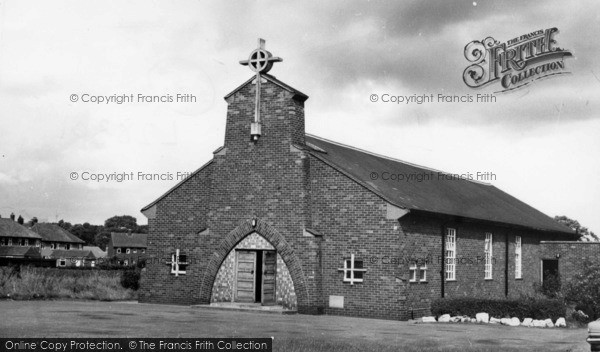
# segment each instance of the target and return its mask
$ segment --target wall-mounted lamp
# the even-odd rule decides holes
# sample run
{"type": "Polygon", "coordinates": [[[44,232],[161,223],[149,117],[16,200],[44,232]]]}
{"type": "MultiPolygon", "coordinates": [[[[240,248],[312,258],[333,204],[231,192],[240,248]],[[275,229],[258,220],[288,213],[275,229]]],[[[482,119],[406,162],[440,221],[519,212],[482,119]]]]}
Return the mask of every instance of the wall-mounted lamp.
{"type": "Polygon", "coordinates": [[[255,217],[253,220],[252,218],[252,227],[256,227],[257,223],[257,221],[255,217]]]}
{"type": "Polygon", "coordinates": [[[561,258],[560,257],[560,253],[557,253],[556,256],[557,259],[561,258]]]}

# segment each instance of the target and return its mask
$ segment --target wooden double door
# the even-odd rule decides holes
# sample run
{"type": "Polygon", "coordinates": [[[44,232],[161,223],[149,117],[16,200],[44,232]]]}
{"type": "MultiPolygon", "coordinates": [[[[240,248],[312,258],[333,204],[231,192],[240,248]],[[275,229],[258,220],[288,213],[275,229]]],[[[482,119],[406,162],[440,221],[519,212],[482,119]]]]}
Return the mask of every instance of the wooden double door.
{"type": "Polygon", "coordinates": [[[261,303],[263,305],[276,305],[276,261],[277,263],[276,251],[266,250],[236,250],[236,255],[235,298],[235,302],[261,303]]]}

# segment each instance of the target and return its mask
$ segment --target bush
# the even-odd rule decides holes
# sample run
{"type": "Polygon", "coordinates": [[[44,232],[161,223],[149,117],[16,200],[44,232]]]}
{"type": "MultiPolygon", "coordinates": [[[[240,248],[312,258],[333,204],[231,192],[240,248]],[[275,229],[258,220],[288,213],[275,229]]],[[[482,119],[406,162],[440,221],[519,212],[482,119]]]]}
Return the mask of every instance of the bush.
{"type": "Polygon", "coordinates": [[[139,281],[141,276],[139,271],[134,269],[130,270],[124,270],[121,277],[121,284],[124,288],[129,289],[138,290],[139,288],[139,281]]]}
{"type": "Polygon", "coordinates": [[[521,320],[525,318],[540,319],[545,319],[550,318],[555,320],[561,317],[565,317],[566,311],[566,306],[562,300],[554,299],[546,299],[524,298],[514,300],[502,299],[459,298],[450,298],[446,299],[439,299],[433,302],[431,308],[432,314],[437,316],[445,314],[449,314],[453,316],[458,316],[465,315],[473,318],[478,313],[484,312],[489,314],[490,317],[503,318],[517,317],[521,320]]]}
{"type": "Polygon", "coordinates": [[[589,261],[586,261],[582,264],[584,269],[582,273],[575,274],[571,280],[565,285],[564,293],[566,301],[575,305],[575,310],[582,310],[585,314],[589,316],[590,320],[595,320],[600,318],[600,264],[589,261]]]}
{"type": "Polygon", "coordinates": [[[128,300],[137,298],[137,293],[130,289],[123,288],[121,284],[121,273],[114,271],[86,270],[77,270],[49,268],[24,267],[0,267],[0,298],[9,298],[18,300],[41,299],[62,299],[66,298],[104,300],[128,300]]]}
{"type": "Polygon", "coordinates": [[[561,278],[558,273],[554,274],[550,273],[551,272],[546,272],[544,281],[542,285],[536,284],[536,290],[544,295],[549,298],[562,298],[561,285],[561,278]]]}

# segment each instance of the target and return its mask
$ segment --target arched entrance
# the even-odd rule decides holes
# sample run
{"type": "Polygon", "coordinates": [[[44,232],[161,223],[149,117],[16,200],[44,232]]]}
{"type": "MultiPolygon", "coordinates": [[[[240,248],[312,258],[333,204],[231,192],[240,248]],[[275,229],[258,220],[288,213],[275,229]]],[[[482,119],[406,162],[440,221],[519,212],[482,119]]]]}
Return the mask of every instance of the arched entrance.
{"type": "MultiPolygon", "coordinates": [[[[267,285],[265,295],[264,281],[265,277],[262,271],[270,271],[275,258],[275,278],[273,288],[275,296],[274,302],[287,308],[306,307],[308,302],[307,289],[302,268],[293,250],[284,237],[269,224],[257,218],[254,225],[252,220],[245,221],[227,235],[222,241],[211,257],[203,276],[201,283],[198,300],[205,303],[216,302],[235,302],[239,282],[238,278],[240,253],[242,253],[242,270],[246,280],[242,285],[246,285],[247,291],[241,294],[248,300],[252,299],[253,293],[255,303],[258,297],[262,303],[265,298],[269,301],[268,293],[269,289],[267,285]],[[258,264],[253,261],[258,261],[259,255],[262,261],[261,280],[260,285],[255,281],[258,273],[254,272],[255,277],[250,277],[251,268],[258,264]],[[248,287],[248,281],[253,282],[253,288],[248,287]],[[260,296],[256,291],[260,289],[260,296]]],[[[267,284],[270,279],[267,274],[267,284]]]]}
{"type": "Polygon", "coordinates": [[[285,262],[270,243],[256,232],[252,232],[238,243],[229,253],[221,265],[213,284],[211,302],[226,302],[259,303],[263,305],[273,305],[277,304],[289,309],[297,309],[297,301],[292,278],[285,262]]]}

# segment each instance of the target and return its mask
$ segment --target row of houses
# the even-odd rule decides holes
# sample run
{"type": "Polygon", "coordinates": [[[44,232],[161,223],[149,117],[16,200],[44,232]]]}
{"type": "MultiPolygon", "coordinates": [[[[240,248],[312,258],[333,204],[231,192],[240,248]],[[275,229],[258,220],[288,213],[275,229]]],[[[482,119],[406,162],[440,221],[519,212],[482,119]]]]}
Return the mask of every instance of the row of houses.
{"type": "Polygon", "coordinates": [[[111,237],[108,245],[107,252],[96,246],[86,246],[85,241],[70,233],[56,224],[48,223],[35,223],[29,227],[21,224],[15,220],[12,214],[10,218],[0,218],[0,265],[39,263],[44,263],[49,266],[64,267],[94,267],[104,260],[116,258],[116,262],[124,266],[135,265],[145,256],[146,246],[146,235],[133,233],[111,233],[111,237]]]}

